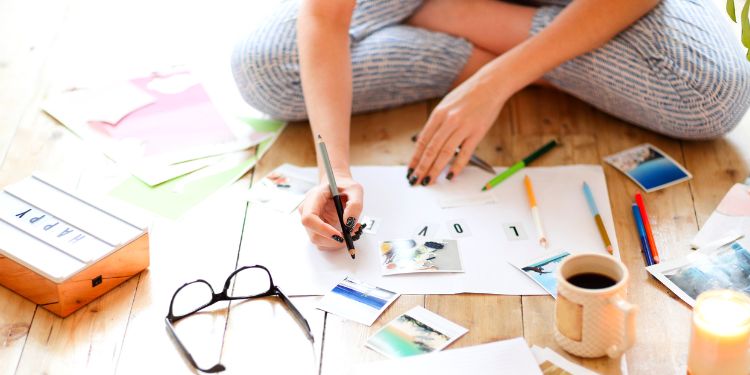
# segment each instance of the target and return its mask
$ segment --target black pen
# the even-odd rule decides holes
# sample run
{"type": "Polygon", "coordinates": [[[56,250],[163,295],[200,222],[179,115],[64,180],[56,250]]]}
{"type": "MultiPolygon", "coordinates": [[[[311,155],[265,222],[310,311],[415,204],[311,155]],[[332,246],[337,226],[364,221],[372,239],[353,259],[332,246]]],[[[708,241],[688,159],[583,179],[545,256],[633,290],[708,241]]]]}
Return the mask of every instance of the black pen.
{"type": "Polygon", "coordinates": [[[343,216],[344,209],[336,183],[325,144],[319,134],[318,137],[318,144],[323,162],[324,164],[331,192],[344,238],[350,255],[352,259],[355,259],[356,251],[350,234],[345,224],[343,216]]]}

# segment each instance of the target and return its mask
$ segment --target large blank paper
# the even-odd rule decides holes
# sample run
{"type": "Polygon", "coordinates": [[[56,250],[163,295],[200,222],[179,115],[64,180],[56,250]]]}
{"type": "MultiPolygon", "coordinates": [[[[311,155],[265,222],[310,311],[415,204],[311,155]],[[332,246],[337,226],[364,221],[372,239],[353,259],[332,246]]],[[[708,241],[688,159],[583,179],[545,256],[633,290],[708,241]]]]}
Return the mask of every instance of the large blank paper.
{"type": "Polygon", "coordinates": [[[360,365],[351,373],[356,375],[409,374],[445,374],[452,375],[459,374],[488,375],[493,374],[541,375],[542,373],[524,339],[519,338],[462,348],[393,360],[375,362],[360,365]]]}
{"type": "MultiPolygon", "coordinates": [[[[563,251],[572,253],[590,252],[607,253],[582,191],[584,180],[589,184],[600,209],[604,223],[612,238],[617,258],[619,254],[603,170],[600,166],[585,165],[525,169],[486,193],[492,195],[496,203],[442,208],[440,202],[470,194],[476,194],[489,178],[488,174],[474,168],[468,168],[451,183],[441,178],[435,186],[413,187],[407,183],[405,167],[353,167],[354,178],[364,185],[364,215],[381,219],[376,234],[364,234],[357,244],[357,260],[352,260],[344,249],[332,252],[320,251],[311,244],[297,214],[287,215],[252,207],[247,221],[243,257],[247,262],[265,265],[271,270],[275,281],[286,293],[294,295],[321,295],[346,276],[350,275],[362,281],[404,294],[453,294],[462,292],[519,295],[539,295],[547,293],[511,264],[563,251]],[[382,276],[379,243],[392,239],[415,238],[428,225],[427,237],[439,239],[457,239],[464,273],[426,273],[382,276]],[[546,250],[539,246],[523,183],[525,173],[534,179],[539,209],[550,245],[546,250]]],[[[314,176],[318,172],[308,167],[307,172],[314,176]]]]}

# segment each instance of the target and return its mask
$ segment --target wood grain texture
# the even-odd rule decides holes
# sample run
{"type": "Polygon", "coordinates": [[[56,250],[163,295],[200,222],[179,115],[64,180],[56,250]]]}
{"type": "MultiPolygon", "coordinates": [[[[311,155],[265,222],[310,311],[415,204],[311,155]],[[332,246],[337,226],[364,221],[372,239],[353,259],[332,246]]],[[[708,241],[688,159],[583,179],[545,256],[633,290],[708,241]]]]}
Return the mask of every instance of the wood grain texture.
{"type": "MultiPolygon", "coordinates": [[[[223,49],[232,40],[218,37],[213,31],[249,28],[264,12],[232,11],[252,8],[251,2],[194,5],[176,1],[115,3],[89,0],[70,2],[0,0],[0,35],[13,35],[0,43],[0,183],[4,187],[38,169],[74,188],[82,180],[90,181],[91,163],[101,163],[101,156],[85,147],[81,141],[38,110],[44,97],[74,84],[93,84],[188,60],[213,59],[202,67],[227,73],[223,49]],[[215,27],[195,27],[200,21],[215,27]]],[[[77,374],[192,373],[165,332],[164,320],[173,291],[185,282],[203,277],[217,288],[243,258],[240,241],[246,210],[240,197],[252,179],[261,177],[282,163],[315,166],[315,150],[309,126],[304,122],[291,124],[251,176],[219,194],[176,223],[157,222],[152,229],[151,268],[63,320],[0,286],[0,374],[77,374]]],[[[293,372],[298,373],[345,374],[356,364],[385,358],[364,346],[367,338],[388,321],[418,304],[471,329],[453,348],[523,335],[530,344],[548,346],[573,360],[602,373],[619,373],[620,362],[606,359],[582,360],[563,353],[551,337],[555,302],[548,296],[457,295],[453,296],[403,296],[370,328],[315,309],[316,296],[292,299],[312,324],[317,343],[311,347],[283,306],[274,299],[217,305],[177,324],[178,334],[202,365],[221,360],[231,373],[293,372]]],[[[512,98],[477,149],[477,154],[494,165],[509,165],[554,136],[563,144],[534,165],[603,164],[600,158],[643,142],[653,142],[687,167],[694,174],[692,181],[644,196],[662,259],[670,259],[688,253],[687,244],[732,184],[745,179],[750,173],[750,121],[746,118],[739,127],[722,139],[705,142],[685,142],[669,139],[612,118],[571,97],[547,88],[528,88],[512,98]]],[[[685,373],[690,309],[646,273],[629,206],[637,187],[622,174],[604,165],[622,258],[631,272],[630,299],[640,306],[637,344],[627,355],[630,374],[685,373]]],[[[406,165],[413,149],[410,137],[420,130],[437,100],[356,116],[352,118],[351,159],[353,165],[406,165]]]]}

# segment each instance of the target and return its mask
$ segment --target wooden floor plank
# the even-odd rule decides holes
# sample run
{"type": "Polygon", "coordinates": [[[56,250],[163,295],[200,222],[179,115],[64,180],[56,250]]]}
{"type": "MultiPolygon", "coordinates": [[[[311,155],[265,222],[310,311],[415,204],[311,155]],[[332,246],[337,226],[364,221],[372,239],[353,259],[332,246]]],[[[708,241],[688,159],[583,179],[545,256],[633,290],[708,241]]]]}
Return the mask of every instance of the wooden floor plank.
{"type": "MultiPolygon", "coordinates": [[[[126,315],[130,316],[126,333],[123,333],[123,347],[117,370],[118,374],[149,373],[160,372],[188,371],[190,367],[180,356],[179,351],[167,334],[164,320],[173,294],[182,284],[199,279],[207,280],[218,294],[222,290],[225,280],[235,268],[241,235],[246,203],[241,198],[250,180],[245,178],[188,213],[183,219],[175,223],[160,221],[153,226],[151,241],[151,264],[149,269],[141,275],[132,308],[126,315]]],[[[190,317],[176,324],[176,332],[200,365],[207,366],[213,365],[220,359],[227,314],[227,304],[221,303],[197,317],[190,317]]]]}
{"type": "Polygon", "coordinates": [[[0,109],[0,145],[0,164],[1,166],[16,132],[23,122],[32,121],[37,113],[37,107],[44,93],[45,86],[39,82],[40,74],[47,61],[51,49],[66,18],[66,13],[69,6],[69,1],[21,0],[0,0],[0,35],[4,36],[0,46],[0,83],[0,109]]]}
{"type": "MultiPolygon", "coordinates": [[[[633,221],[631,206],[635,192],[641,191],[632,181],[611,166],[604,166],[622,259],[630,271],[629,299],[641,308],[637,319],[638,342],[628,353],[628,368],[631,373],[671,373],[684,372],[689,334],[689,324],[690,310],[687,305],[677,299],[660,283],[648,274],[633,221]]],[[[689,185],[684,183],[644,195],[658,250],[663,260],[687,254],[689,240],[695,233],[697,228],[689,185]]],[[[617,120],[602,121],[597,129],[599,154],[603,157],[645,142],[650,142],[675,158],[678,162],[683,163],[681,142],[617,120]]]]}
{"type": "MultiPolygon", "coordinates": [[[[537,144],[527,145],[514,158],[521,158],[533,151],[549,138],[554,137],[561,143],[558,147],[533,165],[542,166],[578,164],[602,164],[597,145],[597,130],[601,121],[612,121],[610,117],[600,115],[588,105],[574,98],[549,88],[532,87],[520,93],[512,103],[514,110],[513,125],[518,128],[519,137],[535,139],[537,144]],[[538,104],[541,99],[545,104],[541,108],[538,104]]],[[[619,360],[612,360],[605,358],[590,360],[584,360],[568,354],[554,341],[554,316],[555,300],[548,296],[523,296],[523,333],[529,344],[550,348],[571,360],[601,373],[617,373],[620,364],[619,360]]]]}
{"type": "Polygon", "coordinates": [[[416,306],[425,306],[425,297],[420,295],[402,295],[385,311],[371,327],[365,326],[331,314],[327,314],[323,357],[322,361],[321,374],[328,375],[349,375],[351,371],[357,364],[388,359],[371,349],[365,347],[368,338],[389,322],[412,308],[416,306]]]}

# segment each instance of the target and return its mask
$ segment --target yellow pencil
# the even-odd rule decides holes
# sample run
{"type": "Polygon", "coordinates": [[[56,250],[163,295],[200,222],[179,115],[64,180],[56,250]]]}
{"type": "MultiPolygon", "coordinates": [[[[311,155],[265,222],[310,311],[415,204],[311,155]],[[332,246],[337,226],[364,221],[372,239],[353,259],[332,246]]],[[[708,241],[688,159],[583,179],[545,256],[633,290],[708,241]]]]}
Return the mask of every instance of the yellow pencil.
{"type": "Polygon", "coordinates": [[[539,235],[539,242],[542,247],[547,248],[548,244],[543,228],[536,200],[533,189],[532,183],[527,174],[524,179],[524,183],[529,201],[531,211],[534,222],[539,235]]]}

